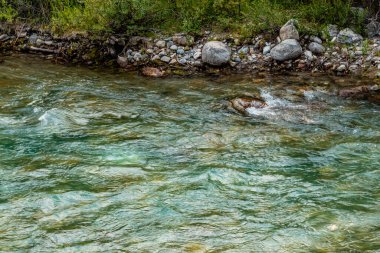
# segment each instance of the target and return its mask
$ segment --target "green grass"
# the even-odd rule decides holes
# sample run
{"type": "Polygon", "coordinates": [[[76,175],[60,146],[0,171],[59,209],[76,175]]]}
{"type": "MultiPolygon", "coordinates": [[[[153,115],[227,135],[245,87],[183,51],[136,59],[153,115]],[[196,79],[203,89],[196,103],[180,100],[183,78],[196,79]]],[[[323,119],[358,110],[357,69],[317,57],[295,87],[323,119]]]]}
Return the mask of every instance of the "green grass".
{"type": "Polygon", "coordinates": [[[33,20],[48,25],[57,33],[76,31],[107,32],[134,34],[141,34],[159,30],[164,33],[170,33],[182,31],[198,34],[203,30],[210,29],[220,32],[227,32],[237,34],[243,37],[249,37],[263,31],[275,34],[282,25],[291,18],[297,19],[300,24],[299,28],[301,32],[314,33],[320,33],[327,24],[337,24],[342,27],[350,26],[355,27],[358,32],[363,32],[364,26],[365,13],[352,13],[351,8],[351,2],[346,0],[62,0],[21,0],[17,1],[5,0],[0,0],[0,19],[8,21],[22,19],[33,20]]]}

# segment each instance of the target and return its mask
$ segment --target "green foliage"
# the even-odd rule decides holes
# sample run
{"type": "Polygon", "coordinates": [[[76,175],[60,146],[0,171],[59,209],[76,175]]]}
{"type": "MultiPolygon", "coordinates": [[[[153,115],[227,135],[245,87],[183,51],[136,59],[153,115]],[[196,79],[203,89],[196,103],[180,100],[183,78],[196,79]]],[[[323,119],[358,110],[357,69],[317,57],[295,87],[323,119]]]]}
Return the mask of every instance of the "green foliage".
{"type": "Polygon", "coordinates": [[[364,40],[362,44],[362,53],[365,55],[367,55],[369,51],[369,42],[368,40],[364,40]]]}
{"type": "Polygon", "coordinates": [[[358,32],[363,31],[367,12],[360,11],[352,12],[351,8],[352,4],[351,0],[20,0],[16,1],[6,0],[1,0],[0,19],[11,21],[15,16],[37,20],[49,24],[57,31],[63,32],[73,30],[98,31],[107,31],[129,33],[140,33],[154,29],[159,29],[170,32],[183,31],[197,33],[205,29],[210,29],[238,33],[244,36],[250,36],[258,32],[264,31],[275,33],[290,17],[299,20],[301,32],[307,32],[316,33],[328,24],[336,24],[342,27],[354,27],[358,32]]]}
{"type": "Polygon", "coordinates": [[[12,8],[12,6],[8,4],[5,0],[1,0],[0,3],[0,21],[5,21],[9,22],[13,21],[13,20],[17,14],[16,10],[12,8]]]}
{"type": "Polygon", "coordinates": [[[106,31],[125,32],[132,30],[146,29],[148,27],[153,28],[163,23],[165,17],[169,17],[169,10],[168,1],[135,0],[83,0],[79,3],[76,3],[58,8],[53,11],[51,22],[54,28],[61,31],[74,30],[106,31]]]}

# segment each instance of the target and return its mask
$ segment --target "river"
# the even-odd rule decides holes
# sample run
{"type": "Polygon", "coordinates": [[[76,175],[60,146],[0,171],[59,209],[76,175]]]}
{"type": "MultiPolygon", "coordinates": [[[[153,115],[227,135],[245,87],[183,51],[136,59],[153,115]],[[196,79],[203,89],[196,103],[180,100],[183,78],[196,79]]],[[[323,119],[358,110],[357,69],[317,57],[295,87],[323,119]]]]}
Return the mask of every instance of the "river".
{"type": "Polygon", "coordinates": [[[142,77],[135,73],[125,73],[115,70],[93,69],[57,65],[29,56],[6,57],[0,69],[0,252],[257,252],[380,252],[380,106],[364,101],[345,100],[330,94],[340,86],[364,84],[370,80],[319,75],[275,75],[263,74],[152,79],[142,77]],[[259,95],[267,101],[270,107],[251,111],[251,117],[232,112],[223,106],[228,98],[247,94],[259,95]]]}

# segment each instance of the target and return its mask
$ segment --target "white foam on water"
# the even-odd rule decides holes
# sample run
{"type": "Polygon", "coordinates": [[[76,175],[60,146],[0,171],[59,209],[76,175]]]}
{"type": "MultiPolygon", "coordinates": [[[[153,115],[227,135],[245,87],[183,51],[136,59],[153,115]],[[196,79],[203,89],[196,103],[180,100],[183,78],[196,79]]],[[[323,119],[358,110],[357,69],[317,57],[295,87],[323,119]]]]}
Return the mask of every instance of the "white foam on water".
{"type": "Polygon", "coordinates": [[[66,110],[62,110],[55,108],[51,108],[53,109],[48,110],[40,116],[38,120],[40,121],[42,126],[54,126],[63,127],[68,126],[73,124],[76,125],[87,125],[89,121],[84,115],[78,113],[65,111],[66,110]]]}
{"type": "Polygon", "coordinates": [[[19,123],[19,121],[10,117],[6,116],[1,116],[0,114],[0,125],[6,125],[4,126],[10,125],[14,125],[18,123],[19,123]]]}
{"type": "MultiPolygon", "coordinates": [[[[267,119],[278,120],[283,120],[291,122],[302,122],[308,124],[313,124],[316,122],[308,117],[307,112],[309,108],[307,104],[299,103],[294,103],[282,98],[276,97],[271,94],[266,90],[262,90],[261,95],[262,99],[267,103],[267,106],[263,108],[257,108],[251,107],[246,109],[246,111],[249,115],[262,117],[267,119]]],[[[305,95],[311,98],[313,95],[312,93],[305,95]]]]}

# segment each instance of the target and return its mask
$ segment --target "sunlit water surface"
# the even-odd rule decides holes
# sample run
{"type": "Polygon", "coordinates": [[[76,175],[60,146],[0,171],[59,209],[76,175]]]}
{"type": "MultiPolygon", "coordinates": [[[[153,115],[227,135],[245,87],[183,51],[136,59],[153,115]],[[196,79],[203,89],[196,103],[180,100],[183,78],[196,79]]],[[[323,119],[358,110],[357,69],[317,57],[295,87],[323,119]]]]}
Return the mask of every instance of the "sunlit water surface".
{"type": "Polygon", "coordinates": [[[365,80],[334,78],[330,77],[253,75],[247,76],[147,79],[135,74],[61,66],[34,58],[12,57],[0,65],[0,252],[258,252],[380,252],[380,107],[366,102],[343,100],[331,95],[339,86],[364,84],[365,80]],[[268,108],[250,111],[252,117],[245,117],[222,107],[226,98],[248,94],[259,95],[268,101],[268,108]]]}

